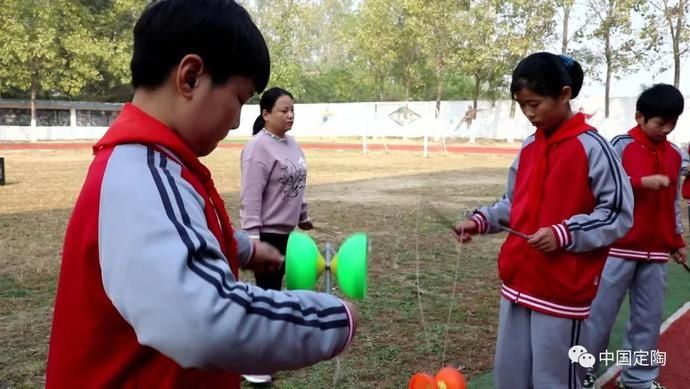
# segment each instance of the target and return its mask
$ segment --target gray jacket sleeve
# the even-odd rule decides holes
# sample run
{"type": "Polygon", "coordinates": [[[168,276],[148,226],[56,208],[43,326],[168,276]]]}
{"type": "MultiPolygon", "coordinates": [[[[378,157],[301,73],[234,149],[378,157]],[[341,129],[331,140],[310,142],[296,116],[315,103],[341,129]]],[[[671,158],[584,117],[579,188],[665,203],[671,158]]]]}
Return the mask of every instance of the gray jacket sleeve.
{"type": "Polygon", "coordinates": [[[689,176],[688,175],[688,170],[690,167],[690,154],[688,150],[689,145],[685,145],[681,150],[682,161],[681,172],[681,177],[689,176]]]}
{"type": "MultiPolygon", "coordinates": [[[[181,166],[159,153],[139,145],[117,146],[109,160],[102,183],[98,227],[100,265],[105,292],[123,318],[131,325],[140,343],[159,351],[185,368],[218,369],[243,373],[272,373],[282,370],[302,368],[333,357],[344,350],[352,338],[352,318],[344,302],[333,296],[309,291],[268,291],[235,279],[215,237],[208,228],[203,210],[204,201],[187,181],[181,178],[181,166]]],[[[246,237],[240,237],[240,246],[247,244],[246,237]]]]}
{"type": "Polygon", "coordinates": [[[623,134],[615,137],[611,140],[611,146],[615,151],[618,157],[622,160],[623,153],[625,149],[629,144],[633,142],[633,138],[627,134],[623,134]]]}
{"type": "Polygon", "coordinates": [[[246,266],[251,258],[253,257],[254,249],[253,239],[251,239],[246,231],[240,230],[236,230],[234,234],[235,239],[237,243],[237,249],[240,265],[242,267],[246,266]]]}
{"type": "Polygon", "coordinates": [[[675,144],[671,143],[671,144],[675,151],[679,153],[682,161],[677,184],[676,193],[676,198],[674,202],[675,213],[676,227],[676,233],[681,234],[683,233],[684,229],[682,222],[681,201],[681,188],[683,181],[684,176],[686,175],[688,166],[687,163],[688,154],[680,149],[675,144]]]}
{"type": "Polygon", "coordinates": [[[588,156],[590,188],[597,202],[592,213],[575,215],[565,221],[566,236],[564,249],[576,252],[584,252],[608,246],[625,235],[632,226],[633,222],[634,198],[630,182],[618,156],[611,145],[597,132],[590,131],[578,136],[588,156]]]}
{"type": "MultiPolygon", "coordinates": [[[[520,153],[517,154],[509,170],[506,191],[502,198],[490,206],[481,207],[474,211],[470,218],[477,223],[478,227],[479,233],[492,233],[503,232],[500,228],[495,226],[502,225],[508,226],[510,219],[511,208],[512,202],[516,175],[518,170],[520,153]]],[[[523,144],[523,148],[534,140],[534,136],[529,136],[523,144]]]]}

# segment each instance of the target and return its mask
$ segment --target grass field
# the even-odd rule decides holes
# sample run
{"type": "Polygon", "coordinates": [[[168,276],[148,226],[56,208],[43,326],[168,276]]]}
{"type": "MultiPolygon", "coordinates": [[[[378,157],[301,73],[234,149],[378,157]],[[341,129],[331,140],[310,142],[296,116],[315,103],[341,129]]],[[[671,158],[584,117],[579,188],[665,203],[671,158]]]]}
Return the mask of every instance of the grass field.
{"type": "MultiPolygon", "coordinates": [[[[410,376],[417,371],[436,372],[444,363],[460,366],[476,388],[492,387],[490,377],[484,374],[491,369],[496,331],[499,281],[496,276],[495,257],[504,235],[500,234],[476,239],[469,245],[457,246],[446,226],[438,222],[430,210],[434,207],[453,220],[462,212],[493,201],[502,196],[510,156],[469,154],[465,155],[435,155],[425,160],[419,153],[375,152],[362,156],[358,151],[307,150],[309,169],[307,195],[315,224],[346,234],[357,231],[367,231],[372,242],[368,299],[358,304],[361,314],[360,330],[351,350],[340,357],[341,368],[337,386],[345,388],[404,388],[410,376]]],[[[7,185],[0,188],[0,338],[0,387],[42,387],[55,287],[65,226],[91,159],[90,149],[69,150],[4,150],[7,185]]],[[[221,149],[206,159],[233,219],[238,221],[239,149],[221,149]]],[[[274,388],[332,388],[336,363],[329,361],[301,371],[277,374],[274,388]]],[[[322,245],[327,237],[314,232],[315,239],[322,245]]]]}

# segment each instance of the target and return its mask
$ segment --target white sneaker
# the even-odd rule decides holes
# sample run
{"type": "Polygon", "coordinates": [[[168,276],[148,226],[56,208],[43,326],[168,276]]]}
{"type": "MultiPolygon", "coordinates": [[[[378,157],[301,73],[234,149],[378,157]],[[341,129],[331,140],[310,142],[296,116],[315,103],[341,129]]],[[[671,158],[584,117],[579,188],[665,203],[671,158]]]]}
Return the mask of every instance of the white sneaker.
{"type": "Polygon", "coordinates": [[[251,383],[258,384],[264,384],[269,383],[273,380],[271,375],[242,375],[243,378],[247,381],[251,383]]]}
{"type": "MultiPolygon", "coordinates": [[[[649,389],[666,389],[666,387],[665,387],[657,382],[658,381],[653,381],[649,389]]],[[[628,387],[623,384],[620,379],[619,377],[616,382],[616,388],[621,389],[627,389],[628,387]]]]}
{"type": "Polygon", "coordinates": [[[587,372],[583,381],[583,388],[586,389],[594,389],[595,387],[596,378],[592,373],[588,372],[588,374],[587,372]]]}

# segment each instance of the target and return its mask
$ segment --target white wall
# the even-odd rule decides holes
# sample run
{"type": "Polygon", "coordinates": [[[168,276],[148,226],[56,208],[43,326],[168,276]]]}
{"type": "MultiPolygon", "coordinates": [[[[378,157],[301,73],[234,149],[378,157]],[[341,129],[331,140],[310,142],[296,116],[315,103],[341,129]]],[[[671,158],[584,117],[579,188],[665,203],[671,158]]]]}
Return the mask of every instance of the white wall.
{"type": "Polygon", "coordinates": [[[33,141],[59,141],[90,140],[96,140],[103,136],[108,127],[82,127],[78,126],[72,127],[67,126],[53,127],[46,127],[40,126],[33,128],[26,126],[0,126],[0,141],[22,141],[26,142],[33,141]]]}
{"type": "MultiPolygon", "coordinates": [[[[517,106],[515,117],[510,119],[511,100],[503,100],[495,103],[480,101],[477,117],[469,131],[463,123],[459,125],[470,102],[466,101],[445,101],[441,103],[441,114],[439,119],[434,118],[435,102],[403,102],[316,104],[297,104],[296,109],[295,125],[290,134],[299,137],[389,136],[402,137],[421,137],[425,135],[436,139],[441,136],[484,139],[521,140],[534,131],[517,106]],[[400,126],[389,118],[389,114],[405,105],[421,117],[407,126],[400,126]],[[331,114],[326,122],[323,117],[326,113],[331,114]]],[[[610,99],[610,118],[604,119],[603,98],[593,97],[573,100],[573,110],[582,107],[589,113],[595,113],[589,122],[608,138],[625,132],[634,125],[635,97],[610,99]]],[[[100,127],[8,127],[0,126],[0,141],[34,141],[39,140],[68,141],[80,139],[97,139],[104,134],[105,128],[100,127]]],[[[231,131],[228,137],[250,136],[253,123],[259,112],[257,104],[243,107],[240,126],[237,130],[231,131]]],[[[679,144],[690,142],[690,99],[686,99],[686,114],[682,115],[676,129],[669,139],[679,144]]]]}
{"type": "MultiPolygon", "coordinates": [[[[472,138],[473,134],[477,139],[521,140],[533,132],[533,128],[516,106],[515,118],[510,118],[511,100],[502,100],[493,104],[487,101],[479,101],[477,118],[469,129],[461,121],[470,101],[442,101],[440,119],[434,119],[435,102],[410,102],[406,104],[399,102],[373,103],[313,104],[302,104],[295,107],[296,113],[295,125],[291,133],[296,136],[388,136],[406,137],[437,136],[472,138]],[[405,105],[422,117],[403,128],[388,117],[390,113],[405,105]],[[327,109],[332,115],[325,123],[322,116],[327,109]]],[[[585,112],[595,115],[588,121],[608,138],[627,131],[634,126],[634,118],[636,97],[622,98],[614,98],[610,100],[610,114],[608,119],[604,118],[604,97],[589,97],[574,100],[572,106],[576,110],[583,106],[585,112]]],[[[675,130],[669,138],[676,143],[686,143],[690,141],[690,97],[686,102],[686,114],[682,115],[675,130]]],[[[251,134],[251,127],[259,111],[257,106],[247,106],[243,108],[240,128],[230,133],[229,137],[238,136],[247,136],[251,134]]]]}

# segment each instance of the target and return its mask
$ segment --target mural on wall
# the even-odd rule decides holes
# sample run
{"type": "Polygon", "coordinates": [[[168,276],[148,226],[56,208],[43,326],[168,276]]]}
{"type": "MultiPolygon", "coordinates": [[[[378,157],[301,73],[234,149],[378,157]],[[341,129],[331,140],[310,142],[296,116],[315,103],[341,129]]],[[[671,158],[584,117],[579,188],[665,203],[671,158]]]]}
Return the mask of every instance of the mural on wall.
{"type": "Polygon", "coordinates": [[[417,120],[422,116],[410,109],[406,106],[402,106],[389,114],[388,117],[400,126],[405,127],[417,120]]]}

